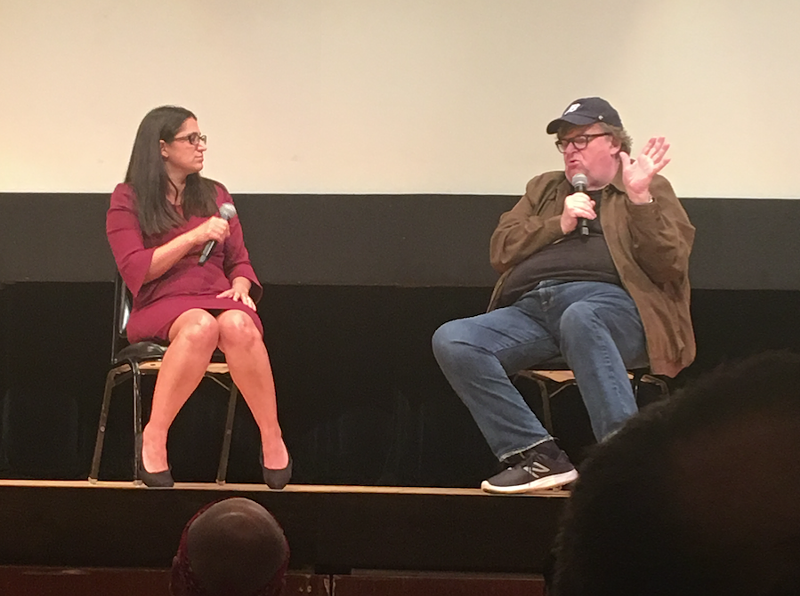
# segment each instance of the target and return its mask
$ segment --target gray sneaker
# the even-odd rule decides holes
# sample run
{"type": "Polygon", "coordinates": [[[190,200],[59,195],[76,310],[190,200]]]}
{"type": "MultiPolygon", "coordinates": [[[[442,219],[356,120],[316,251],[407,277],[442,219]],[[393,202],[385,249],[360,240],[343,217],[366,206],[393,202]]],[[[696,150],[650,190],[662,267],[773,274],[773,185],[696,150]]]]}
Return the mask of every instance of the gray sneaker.
{"type": "Polygon", "coordinates": [[[572,482],[577,479],[578,473],[565,453],[556,446],[554,442],[550,441],[532,448],[523,454],[523,460],[481,483],[481,489],[488,493],[509,494],[532,492],[561,487],[572,482]]]}

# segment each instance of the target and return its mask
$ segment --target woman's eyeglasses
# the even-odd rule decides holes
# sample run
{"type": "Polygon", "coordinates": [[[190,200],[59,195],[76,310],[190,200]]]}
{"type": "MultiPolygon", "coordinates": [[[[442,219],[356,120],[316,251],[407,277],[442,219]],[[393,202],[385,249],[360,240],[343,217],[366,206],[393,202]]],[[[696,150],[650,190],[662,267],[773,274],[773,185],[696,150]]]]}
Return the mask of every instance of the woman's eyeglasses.
{"type": "Polygon", "coordinates": [[[202,142],[203,144],[207,144],[207,135],[202,134],[194,132],[185,136],[179,137],[175,137],[172,141],[187,141],[194,146],[198,146],[202,142]]]}

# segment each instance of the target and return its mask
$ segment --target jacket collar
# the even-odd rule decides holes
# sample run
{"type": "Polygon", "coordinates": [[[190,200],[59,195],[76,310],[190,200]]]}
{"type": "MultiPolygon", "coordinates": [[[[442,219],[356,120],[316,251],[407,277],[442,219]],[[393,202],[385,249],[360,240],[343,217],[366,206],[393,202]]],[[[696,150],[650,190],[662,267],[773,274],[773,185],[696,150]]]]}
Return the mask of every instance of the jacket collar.
{"type": "Polygon", "coordinates": [[[609,184],[613,186],[621,193],[626,193],[625,187],[623,182],[622,173],[622,168],[623,167],[619,166],[615,176],[609,184]]]}

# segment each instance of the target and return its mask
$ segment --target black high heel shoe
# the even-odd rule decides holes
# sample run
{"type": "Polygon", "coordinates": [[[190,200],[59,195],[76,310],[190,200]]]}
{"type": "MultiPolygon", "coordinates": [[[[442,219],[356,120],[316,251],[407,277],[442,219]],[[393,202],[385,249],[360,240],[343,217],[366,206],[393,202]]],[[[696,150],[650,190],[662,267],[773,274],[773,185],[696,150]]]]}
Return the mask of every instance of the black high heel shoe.
{"type": "Polygon", "coordinates": [[[138,478],[148,487],[169,488],[174,486],[174,481],[171,475],[171,470],[169,469],[161,472],[153,473],[147,471],[144,466],[142,455],[143,438],[141,434],[136,437],[136,448],[139,456],[138,474],[138,478]]]}
{"type": "Polygon", "coordinates": [[[292,474],[292,466],[293,464],[291,454],[289,454],[288,464],[284,468],[276,470],[270,469],[264,466],[263,459],[263,448],[260,452],[260,461],[264,481],[268,486],[269,488],[277,490],[283,489],[288,483],[292,474]]]}

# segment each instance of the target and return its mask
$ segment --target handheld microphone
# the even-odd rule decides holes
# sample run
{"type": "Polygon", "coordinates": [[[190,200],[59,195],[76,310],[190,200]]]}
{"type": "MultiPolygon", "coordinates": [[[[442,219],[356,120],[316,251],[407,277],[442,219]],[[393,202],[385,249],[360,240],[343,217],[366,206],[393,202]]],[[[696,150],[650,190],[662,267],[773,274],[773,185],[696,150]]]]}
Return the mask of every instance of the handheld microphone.
{"type": "MultiPolygon", "coordinates": [[[[219,215],[223,220],[228,221],[233,218],[236,214],[235,206],[231,203],[223,203],[219,209],[219,215]]],[[[203,265],[208,259],[212,251],[216,245],[216,240],[209,240],[206,244],[199,258],[199,265],[203,265]]]]}
{"type": "MultiPolygon", "coordinates": [[[[582,173],[578,173],[573,176],[571,182],[576,192],[586,192],[586,189],[588,182],[586,175],[582,173]]],[[[578,225],[580,236],[588,236],[589,232],[588,223],[586,218],[578,218],[578,225]]]]}

